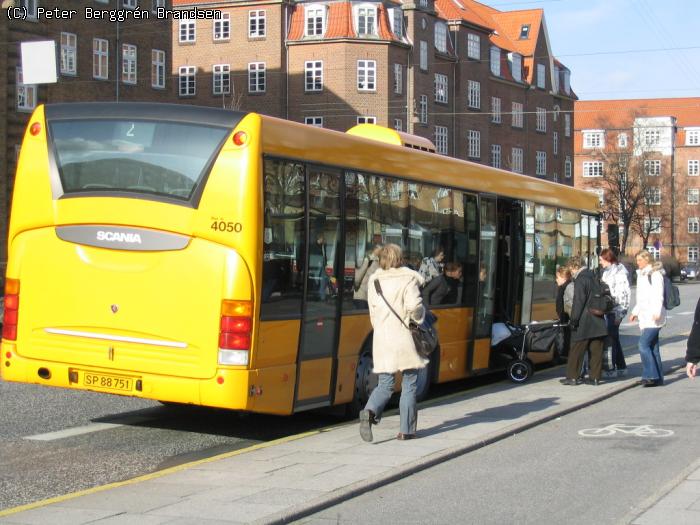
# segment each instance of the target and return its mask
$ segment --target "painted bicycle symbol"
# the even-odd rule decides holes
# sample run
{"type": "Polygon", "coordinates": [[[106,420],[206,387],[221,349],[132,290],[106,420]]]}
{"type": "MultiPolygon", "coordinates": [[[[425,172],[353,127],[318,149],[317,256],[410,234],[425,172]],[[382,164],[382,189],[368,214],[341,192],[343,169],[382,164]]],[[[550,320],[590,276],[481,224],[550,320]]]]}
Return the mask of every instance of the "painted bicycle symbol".
{"type": "Polygon", "coordinates": [[[592,428],[579,430],[578,434],[585,437],[606,437],[618,434],[625,434],[640,437],[669,437],[675,433],[671,430],[654,428],[650,425],[635,425],[613,424],[600,428],[592,428]]]}

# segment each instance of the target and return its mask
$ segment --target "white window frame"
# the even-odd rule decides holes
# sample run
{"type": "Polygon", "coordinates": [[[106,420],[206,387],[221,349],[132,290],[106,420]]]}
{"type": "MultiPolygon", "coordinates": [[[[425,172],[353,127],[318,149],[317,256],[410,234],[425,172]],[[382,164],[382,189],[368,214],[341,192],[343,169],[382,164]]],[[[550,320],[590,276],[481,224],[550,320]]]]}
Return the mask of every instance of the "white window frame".
{"type": "Polygon", "coordinates": [[[698,260],[700,253],[700,247],[696,246],[688,246],[688,262],[698,262],[698,260]]]}
{"type": "Polygon", "coordinates": [[[582,164],[582,174],[584,178],[602,177],[604,169],[604,161],[584,161],[582,164]]]}
{"type": "Polygon", "coordinates": [[[700,204],[700,188],[689,188],[687,191],[687,204],[690,205],[695,205],[700,204]]]}
{"type": "Polygon", "coordinates": [[[439,103],[443,103],[447,104],[449,101],[448,83],[448,79],[447,75],[436,73],[435,76],[434,86],[435,90],[435,102],[439,103]]]}
{"type": "Polygon", "coordinates": [[[248,64],[248,93],[253,94],[266,93],[266,62],[253,62],[248,64]]]}
{"type": "Polygon", "coordinates": [[[467,151],[467,155],[469,159],[481,159],[480,138],[480,131],[476,130],[468,130],[467,135],[467,142],[468,146],[467,151]]]}
{"type": "Polygon", "coordinates": [[[122,0],[122,2],[123,8],[132,10],[136,9],[136,8],[138,4],[138,0],[122,0]]]}
{"type": "Polygon", "coordinates": [[[512,102],[512,127],[519,128],[523,128],[523,123],[524,122],[523,115],[523,104],[518,102],[512,102]]]}
{"type": "Polygon", "coordinates": [[[319,4],[312,4],[305,7],[305,36],[310,37],[322,37],[325,33],[326,29],[327,9],[325,5],[319,4]]]}
{"type": "Polygon", "coordinates": [[[428,121],[428,95],[419,95],[419,120],[420,124],[427,125],[428,121]]]}
{"type": "Polygon", "coordinates": [[[389,9],[390,13],[390,20],[392,32],[400,39],[403,39],[404,34],[403,23],[403,13],[400,7],[389,9]]]}
{"type": "Polygon", "coordinates": [[[66,32],[61,32],[60,39],[60,74],[73,76],[77,74],[77,34],[66,32]]]}
{"type": "Polygon", "coordinates": [[[625,133],[619,133],[618,136],[618,147],[623,148],[627,148],[628,146],[628,135],[625,133]]]}
{"type": "Polygon", "coordinates": [[[497,144],[491,144],[491,166],[495,168],[502,168],[502,150],[501,145],[497,144]]]}
{"type": "Polygon", "coordinates": [[[588,149],[592,149],[603,148],[605,145],[605,130],[585,130],[582,132],[583,138],[583,148],[588,149]]]}
{"type": "Polygon", "coordinates": [[[688,217],[688,226],[687,228],[689,233],[693,234],[700,233],[700,218],[698,217],[688,217]]]}
{"type": "Polygon", "coordinates": [[[658,187],[647,187],[646,190],[645,201],[647,206],[661,206],[661,189],[658,187]]]}
{"type": "Polygon", "coordinates": [[[493,75],[499,77],[501,76],[501,49],[496,46],[491,46],[490,51],[490,70],[493,75]]]}
{"type": "Polygon", "coordinates": [[[230,13],[221,13],[221,18],[214,20],[212,25],[213,31],[213,41],[229,41],[231,34],[231,28],[230,13]]]}
{"type": "Polygon", "coordinates": [[[434,135],[434,141],[437,153],[443,155],[448,155],[448,128],[445,126],[435,126],[434,135]]]}
{"type": "Polygon", "coordinates": [[[180,66],[178,70],[178,93],[180,97],[190,97],[196,95],[196,66],[180,66]]]}
{"type": "Polygon", "coordinates": [[[651,217],[651,221],[647,216],[644,220],[644,231],[648,231],[652,234],[661,234],[661,219],[658,217],[651,217]],[[649,228],[650,226],[653,226],[650,231],[649,228]]]}
{"type": "Polygon", "coordinates": [[[212,86],[212,91],[214,95],[230,94],[231,79],[230,70],[230,64],[216,64],[212,66],[213,79],[212,86]]]}
{"type": "Polygon", "coordinates": [[[376,60],[357,60],[357,85],[358,91],[365,92],[371,92],[376,91],[376,60]]]}
{"type": "Polygon", "coordinates": [[[304,92],[319,92],[323,91],[324,81],[323,67],[324,65],[322,60],[316,60],[312,61],[305,61],[304,72],[304,92]]]}
{"type": "Polygon", "coordinates": [[[700,146],[700,129],[690,129],[686,128],[686,146],[700,146]]]}
{"type": "Polygon", "coordinates": [[[165,51],[156,49],[152,49],[151,56],[151,87],[160,89],[165,88],[165,51]]]}
{"type": "MultiPolygon", "coordinates": [[[[652,245],[648,246],[647,245],[647,250],[653,258],[653,260],[659,260],[661,255],[661,250],[656,248],[652,245]]],[[[649,233],[660,233],[660,224],[659,227],[658,231],[655,230],[649,233]]]]}
{"type": "Polygon", "coordinates": [[[564,116],[564,133],[565,137],[571,137],[571,114],[569,113],[565,113],[564,116]]]}
{"type": "Polygon", "coordinates": [[[643,135],[644,139],[644,145],[649,146],[659,146],[661,139],[661,134],[659,129],[644,129],[643,135]]]}
{"type": "Polygon", "coordinates": [[[98,38],[93,38],[93,78],[101,80],[105,80],[109,78],[109,40],[98,38]]]}
{"type": "Polygon", "coordinates": [[[546,88],[546,66],[541,63],[536,64],[536,70],[537,74],[536,83],[537,88],[544,89],[546,88]]]}
{"type": "Polygon", "coordinates": [[[512,53],[511,60],[511,72],[513,79],[517,82],[522,82],[522,56],[518,53],[512,53]]]}
{"type": "Polygon", "coordinates": [[[481,102],[480,89],[481,85],[479,81],[468,80],[467,100],[467,104],[469,108],[476,109],[481,109],[481,102]]]}
{"type": "Polygon", "coordinates": [[[403,90],[403,69],[401,64],[395,62],[394,67],[394,94],[402,94],[403,90]]]}
{"type": "Polygon", "coordinates": [[[546,176],[547,155],[545,151],[536,151],[536,176],[546,176]]]}
{"type": "Polygon", "coordinates": [[[480,60],[481,58],[481,36],[474,33],[468,33],[467,38],[467,56],[469,59],[480,60]]]}
{"type": "Polygon", "coordinates": [[[137,46],[132,44],[126,44],[122,44],[122,64],[121,79],[122,83],[133,85],[137,84],[137,46]]]}
{"type": "Polygon", "coordinates": [[[443,53],[447,53],[447,24],[443,22],[436,22],[434,28],[435,31],[434,35],[434,39],[435,47],[437,51],[443,53]]]}
{"type": "Polygon", "coordinates": [[[249,38],[262,38],[266,37],[266,10],[250,10],[249,15],[248,34],[249,38]]]}
{"type": "Polygon", "coordinates": [[[644,160],[644,171],[645,175],[650,176],[661,176],[661,160],[644,160]]]}
{"type": "Polygon", "coordinates": [[[16,67],[16,108],[21,111],[29,111],[35,109],[37,102],[37,86],[33,84],[23,84],[23,72],[21,67],[16,67]]]}
{"type": "Polygon", "coordinates": [[[354,18],[356,31],[358,36],[372,36],[377,34],[377,23],[378,25],[377,9],[375,5],[371,4],[361,4],[354,7],[355,14],[354,18]]]}
{"type": "Polygon", "coordinates": [[[688,162],[687,170],[688,176],[699,176],[700,174],[700,160],[693,159],[689,159],[688,162]]]}
{"type": "Polygon", "coordinates": [[[491,122],[494,123],[501,124],[502,122],[501,102],[501,98],[497,97],[491,97],[491,122]]]}
{"type": "Polygon", "coordinates": [[[357,121],[356,119],[357,124],[376,124],[376,116],[357,116],[357,121]]]}
{"type": "Polygon", "coordinates": [[[553,155],[556,156],[558,155],[559,143],[559,136],[557,131],[554,131],[552,136],[553,140],[553,155]]]}
{"type": "Polygon", "coordinates": [[[536,131],[541,132],[546,132],[547,125],[546,116],[547,118],[547,113],[545,108],[537,107],[536,110],[536,131]]]}
{"type": "Polygon", "coordinates": [[[524,162],[524,153],[522,148],[517,147],[513,147],[511,152],[512,160],[512,164],[511,168],[513,172],[519,173],[523,173],[524,169],[523,160],[524,162]]]}
{"type": "Polygon", "coordinates": [[[304,118],[304,123],[311,126],[318,127],[323,127],[323,116],[309,116],[304,118]]]}
{"type": "Polygon", "coordinates": [[[564,174],[565,178],[571,178],[572,176],[572,164],[570,156],[566,156],[565,159],[564,170],[564,174]]]}
{"type": "Polygon", "coordinates": [[[402,119],[398,118],[395,118],[394,121],[394,129],[397,131],[403,131],[403,123],[402,119]]]}
{"type": "Polygon", "coordinates": [[[179,20],[178,29],[178,33],[179,43],[192,43],[196,42],[196,21],[192,19],[183,19],[179,20]]]}
{"type": "Polygon", "coordinates": [[[427,71],[428,67],[428,48],[427,41],[420,40],[419,45],[419,66],[422,71],[427,71]]]}

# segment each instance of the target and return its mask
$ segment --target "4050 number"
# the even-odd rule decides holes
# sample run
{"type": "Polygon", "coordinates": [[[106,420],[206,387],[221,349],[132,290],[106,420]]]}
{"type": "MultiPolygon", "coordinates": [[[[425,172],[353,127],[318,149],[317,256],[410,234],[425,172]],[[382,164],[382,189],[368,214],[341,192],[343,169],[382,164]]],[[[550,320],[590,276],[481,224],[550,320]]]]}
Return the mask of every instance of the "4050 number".
{"type": "Polygon", "coordinates": [[[213,221],[211,225],[211,229],[215,231],[230,232],[240,233],[242,230],[242,224],[237,222],[213,221]]]}

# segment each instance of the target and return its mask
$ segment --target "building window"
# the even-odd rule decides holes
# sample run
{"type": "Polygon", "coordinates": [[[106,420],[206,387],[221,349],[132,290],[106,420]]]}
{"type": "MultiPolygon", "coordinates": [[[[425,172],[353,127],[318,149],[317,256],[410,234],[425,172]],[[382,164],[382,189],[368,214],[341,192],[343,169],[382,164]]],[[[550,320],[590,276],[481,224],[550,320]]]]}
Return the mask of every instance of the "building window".
{"type": "Polygon", "coordinates": [[[644,141],[647,146],[655,146],[660,144],[660,131],[657,129],[644,129],[644,141]]]}
{"type": "Polygon", "coordinates": [[[480,159],[480,131],[473,130],[469,130],[467,135],[468,143],[468,158],[473,159],[480,159]]]}
{"type": "Polygon", "coordinates": [[[523,127],[523,104],[516,102],[512,102],[512,127],[521,128],[523,127]]]}
{"type": "Polygon", "coordinates": [[[536,151],[536,176],[546,176],[546,152],[542,151],[536,151]]]}
{"type": "Polygon", "coordinates": [[[263,62],[259,62],[255,63],[249,63],[248,66],[249,93],[264,93],[266,90],[266,64],[263,62]]]}
{"type": "Polygon", "coordinates": [[[604,147],[604,131],[597,130],[595,131],[583,131],[583,147],[589,149],[596,148],[600,148],[604,147]]]}
{"type": "Polygon", "coordinates": [[[428,123],[428,110],[427,112],[428,104],[428,97],[425,95],[420,95],[419,100],[419,122],[424,125],[428,123]]]}
{"type": "Polygon", "coordinates": [[[123,7],[127,9],[136,9],[138,1],[139,0],[123,0],[123,7]]]}
{"type": "Polygon", "coordinates": [[[691,188],[687,190],[687,204],[691,205],[695,205],[700,204],[700,189],[698,188],[691,188]]]}
{"type": "Polygon", "coordinates": [[[165,0],[152,0],[152,6],[151,10],[154,14],[155,13],[157,12],[158,8],[164,8],[165,6],[165,0]]]}
{"type": "Polygon", "coordinates": [[[33,20],[37,20],[37,14],[38,0],[20,0],[19,6],[26,9],[26,15],[27,19],[33,20]]]}
{"type": "Polygon", "coordinates": [[[435,126],[434,140],[436,148],[436,152],[443,155],[448,155],[448,128],[445,126],[435,126]]]}
{"type": "Polygon", "coordinates": [[[565,113],[564,116],[564,124],[565,124],[564,128],[564,133],[565,137],[570,137],[571,135],[571,114],[569,113],[565,113]]]}
{"type": "Polygon", "coordinates": [[[60,70],[62,74],[71,75],[75,75],[77,71],[77,35],[72,33],[62,32],[61,35],[60,58],[60,70]]]}
{"type": "Polygon", "coordinates": [[[626,148],[628,145],[628,137],[626,133],[620,133],[618,136],[618,147],[622,148],[626,148]]]}
{"type": "Polygon", "coordinates": [[[230,40],[230,13],[222,13],[222,18],[214,20],[213,27],[213,39],[216,41],[230,40]]]}
{"type": "Polygon", "coordinates": [[[480,45],[480,36],[476,34],[469,33],[467,37],[467,54],[468,58],[477,60],[481,60],[480,45]]]}
{"type": "Polygon", "coordinates": [[[32,110],[36,107],[37,101],[37,90],[36,85],[24,84],[22,68],[18,67],[16,69],[16,91],[17,95],[16,100],[16,108],[22,110],[32,110]]]}
{"type": "Polygon", "coordinates": [[[692,129],[694,130],[686,129],[686,145],[691,146],[696,146],[700,145],[700,129],[692,129]]]}
{"type": "Polygon", "coordinates": [[[447,75],[439,74],[435,74],[435,102],[442,103],[448,103],[448,79],[447,75]]]}
{"type": "Polygon", "coordinates": [[[688,262],[698,262],[698,258],[699,252],[700,250],[698,246],[689,246],[688,249],[688,262]]]}
{"type": "Polygon", "coordinates": [[[501,99],[497,97],[491,97],[491,122],[499,124],[502,122],[501,105],[501,99]]]}
{"type": "Polygon", "coordinates": [[[419,62],[420,69],[427,72],[428,66],[428,51],[427,42],[421,40],[419,44],[419,51],[420,53],[419,62]]]}
{"type": "Polygon", "coordinates": [[[500,48],[496,47],[497,46],[492,46],[490,50],[490,67],[491,73],[495,76],[501,76],[500,57],[501,53],[500,48]]]}
{"type": "Polygon", "coordinates": [[[305,92],[322,91],[323,87],[323,61],[305,61],[305,92]]]}
{"type": "Polygon", "coordinates": [[[323,117],[321,116],[314,116],[310,117],[305,117],[304,122],[305,124],[317,127],[323,127],[323,117]]]}
{"type": "Polygon", "coordinates": [[[537,80],[536,78],[537,86],[538,88],[545,89],[546,85],[545,76],[546,68],[544,64],[537,64],[537,80]]]}
{"type": "Polygon", "coordinates": [[[151,77],[151,85],[155,88],[165,88],[165,52],[161,50],[153,49],[152,52],[151,77]]]}
{"type": "Polygon", "coordinates": [[[512,165],[511,167],[513,172],[519,173],[523,173],[523,159],[524,157],[522,148],[517,148],[513,147],[512,150],[512,165]]]}
{"type": "Polygon", "coordinates": [[[661,173],[661,160],[644,160],[644,171],[647,176],[659,176],[661,173]]]}
{"type": "Polygon", "coordinates": [[[376,124],[376,117],[374,116],[358,116],[357,119],[357,124],[376,124]]]}
{"type": "Polygon", "coordinates": [[[536,131],[541,132],[546,132],[546,109],[538,107],[536,109],[536,131]]]}
{"type": "Polygon", "coordinates": [[[519,34],[519,39],[523,40],[529,38],[530,30],[530,24],[523,24],[521,27],[520,36],[519,34]]]}
{"type": "Polygon", "coordinates": [[[688,233],[700,233],[700,218],[696,217],[689,217],[688,220],[688,233]]]}
{"type": "Polygon", "coordinates": [[[602,177],[603,173],[603,169],[604,163],[601,161],[587,161],[583,163],[583,177],[602,177]]]}
{"type": "Polygon", "coordinates": [[[361,6],[357,8],[357,14],[356,25],[358,36],[369,35],[376,35],[376,7],[372,6],[361,6]]]}
{"type": "Polygon", "coordinates": [[[442,22],[435,22],[435,32],[434,37],[435,47],[437,51],[443,53],[447,53],[447,25],[442,22]]]}
{"type": "MultiPolygon", "coordinates": [[[[659,260],[660,258],[660,249],[655,248],[652,244],[651,246],[647,246],[647,250],[653,258],[653,260],[659,260]]],[[[660,228],[659,231],[653,231],[650,233],[660,233],[660,228]]]]}
{"type": "Polygon", "coordinates": [[[196,25],[194,20],[188,19],[184,19],[179,21],[179,43],[190,43],[196,41],[196,25]]]}
{"type": "Polygon", "coordinates": [[[402,78],[402,65],[395,63],[394,66],[394,93],[398,94],[402,94],[403,79],[402,78]]]}
{"type": "Polygon", "coordinates": [[[467,92],[468,106],[469,108],[480,109],[480,82],[469,80],[468,83],[468,94],[467,92]]]}
{"type": "Polygon", "coordinates": [[[511,71],[513,78],[516,82],[522,82],[522,56],[517,53],[511,53],[511,71]]]}
{"type": "Polygon", "coordinates": [[[394,129],[397,131],[402,131],[403,129],[402,119],[397,119],[394,119],[394,129]]]}
{"type": "Polygon", "coordinates": [[[491,147],[491,165],[496,168],[501,168],[502,162],[501,150],[501,146],[494,143],[491,147]]]}
{"type": "Polygon", "coordinates": [[[213,66],[213,94],[215,95],[230,94],[230,64],[219,64],[213,66]]]}
{"type": "Polygon", "coordinates": [[[194,96],[196,93],[196,66],[181,66],[179,69],[179,96],[194,96]]]}
{"type": "Polygon", "coordinates": [[[122,46],[122,73],[121,75],[123,83],[132,84],[137,84],[137,49],[136,45],[124,44],[122,46]]]}
{"type": "Polygon", "coordinates": [[[661,219],[657,217],[652,217],[651,219],[647,217],[644,220],[644,227],[643,225],[644,230],[650,233],[659,234],[661,233],[661,219]]]}
{"type": "Polygon", "coordinates": [[[572,165],[571,160],[569,156],[567,156],[565,160],[564,170],[564,174],[565,178],[571,178],[572,174],[572,165]]]}
{"type": "Polygon", "coordinates": [[[305,8],[306,20],[306,36],[322,36],[325,32],[325,6],[313,5],[305,8]]]}
{"type": "Polygon", "coordinates": [[[558,155],[558,132],[554,131],[553,134],[553,153],[555,156],[558,155]]]}
{"type": "Polygon", "coordinates": [[[249,38],[261,38],[266,36],[266,10],[253,10],[249,12],[249,38]]]}
{"type": "Polygon", "coordinates": [[[660,188],[656,187],[646,188],[645,195],[646,205],[661,205],[661,193],[660,188]]]}
{"type": "Polygon", "coordinates": [[[374,91],[376,88],[376,61],[372,60],[359,60],[357,63],[357,80],[358,90],[363,91],[374,91]]]}
{"type": "Polygon", "coordinates": [[[108,79],[108,65],[109,45],[108,40],[96,38],[93,41],[93,77],[96,79],[108,79]]]}
{"type": "Polygon", "coordinates": [[[403,18],[402,9],[399,7],[390,9],[390,19],[392,31],[399,39],[403,38],[404,31],[403,30],[403,18]]]}
{"type": "Polygon", "coordinates": [[[688,166],[687,170],[688,172],[688,176],[696,176],[700,175],[700,160],[688,160],[688,166]]]}

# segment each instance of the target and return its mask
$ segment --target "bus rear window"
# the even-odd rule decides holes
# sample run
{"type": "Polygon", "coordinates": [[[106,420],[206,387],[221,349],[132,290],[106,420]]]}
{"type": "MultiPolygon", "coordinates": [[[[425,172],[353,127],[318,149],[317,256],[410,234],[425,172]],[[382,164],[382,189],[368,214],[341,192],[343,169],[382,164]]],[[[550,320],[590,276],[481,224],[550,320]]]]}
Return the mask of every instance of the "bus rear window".
{"type": "Polygon", "coordinates": [[[85,192],[125,192],[153,196],[161,196],[186,201],[191,199],[206,176],[212,160],[230,131],[226,128],[183,123],[129,120],[92,120],[49,121],[50,133],[62,186],[65,194],[85,192]]]}

